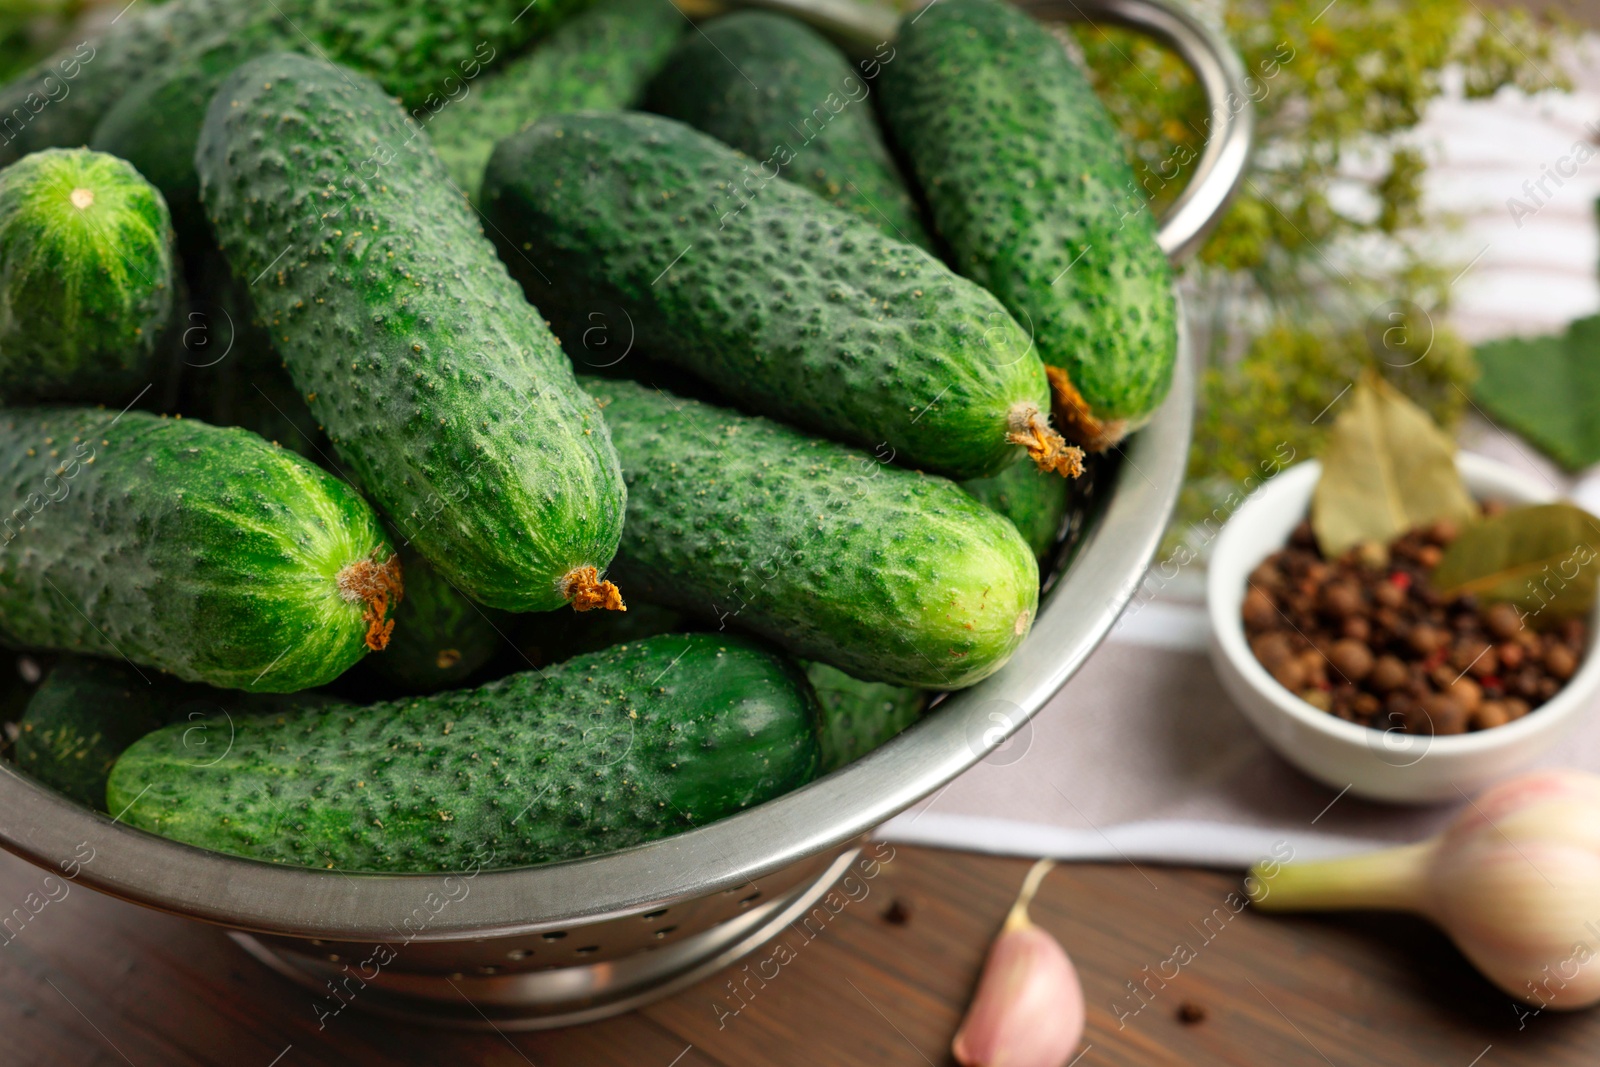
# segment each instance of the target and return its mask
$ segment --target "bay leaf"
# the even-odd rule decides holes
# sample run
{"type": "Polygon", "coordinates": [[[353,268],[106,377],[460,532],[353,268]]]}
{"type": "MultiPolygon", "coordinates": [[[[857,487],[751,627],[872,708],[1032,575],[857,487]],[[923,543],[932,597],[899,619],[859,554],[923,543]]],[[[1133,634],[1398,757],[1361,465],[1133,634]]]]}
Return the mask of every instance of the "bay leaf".
{"type": "Polygon", "coordinates": [[[1600,520],[1568,502],[1516,508],[1465,529],[1449,547],[1431,579],[1436,590],[1447,597],[1471,593],[1484,602],[1510,602],[1518,608],[1528,625],[1539,626],[1592,612],[1600,579],[1600,520]]]}
{"type": "Polygon", "coordinates": [[[1464,526],[1477,520],[1479,512],[1461,480],[1454,463],[1455,444],[1422,410],[1375,373],[1367,373],[1356,384],[1332,428],[1321,458],[1322,471],[1312,499],[1311,522],[1320,548],[1330,559],[1363,542],[1386,544],[1408,530],[1440,520],[1452,520],[1464,526]]]}

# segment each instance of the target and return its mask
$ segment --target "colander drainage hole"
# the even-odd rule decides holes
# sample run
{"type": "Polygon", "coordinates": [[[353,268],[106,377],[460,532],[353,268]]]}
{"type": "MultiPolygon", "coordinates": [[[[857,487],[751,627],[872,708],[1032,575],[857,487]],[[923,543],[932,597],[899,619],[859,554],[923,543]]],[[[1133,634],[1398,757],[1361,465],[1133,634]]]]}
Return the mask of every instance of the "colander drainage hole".
{"type": "Polygon", "coordinates": [[[654,932],[654,937],[658,939],[664,939],[678,928],[676,925],[669,925],[654,932]]]}
{"type": "Polygon", "coordinates": [[[563,931],[555,931],[545,933],[541,935],[542,939],[548,942],[558,941],[564,939],[568,934],[563,931]]]}
{"type": "Polygon", "coordinates": [[[481,965],[476,968],[476,972],[480,975],[489,976],[495,975],[500,973],[501,968],[496,965],[489,964],[487,965],[481,965]]]}
{"type": "Polygon", "coordinates": [[[512,960],[520,960],[524,959],[532,954],[531,950],[518,948],[512,950],[507,953],[507,957],[512,960]]]}
{"type": "Polygon", "coordinates": [[[754,902],[762,896],[759,890],[743,898],[739,902],[742,907],[748,907],[754,902]]]}
{"type": "Polygon", "coordinates": [[[600,946],[597,945],[581,946],[573,951],[578,955],[586,955],[595,953],[599,951],[600,946]]]}
{"type": "Polygon", "coordinates": [[[641,915],[641,919],[648,921],[652,921],[666,914],[670,908],[661,908],[641,915]]]}

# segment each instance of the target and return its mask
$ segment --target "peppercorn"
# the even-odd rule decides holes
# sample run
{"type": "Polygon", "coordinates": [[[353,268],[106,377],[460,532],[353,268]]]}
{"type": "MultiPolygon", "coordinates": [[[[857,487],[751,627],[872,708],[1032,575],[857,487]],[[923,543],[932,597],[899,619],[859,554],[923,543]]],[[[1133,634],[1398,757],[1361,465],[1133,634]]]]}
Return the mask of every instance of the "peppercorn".
{"type": "Polygon", "coordinates": [[[1482,688],[1470,678],[1465,676],[1454,679],[1443,691],[1459,704],[1470,714],[1481,705],[1483,698],[1482,688]]]}
{"type": "MultiPolygon", "coordinates": [[[[1420,705],[1431,726],[1431,731],[1435,736],[1466,733],[1468,712],[1455,698],[1442,693],[1434,693],[1424,698],[1420,705]]],[[[1414,730],[1411,732],[1427,732],[1414,730]]]]}
{"type": "Polygon", "coordinates": [[[1318,603],[1323,613],[1335,620],[1341,620],[1357,614],[1364,606],[1364,599],[1359,589],[1352,582],[1335,580],[1322,587],[1318,603]]]}
{"type": "Polygon", "coordinates": [[[1577,667],[1577,660],[1570,648],[1563,644],[1551,644],[1545,651],[1543,658],[1544,667],[1554,678],[1564,681],[1571,678],[1577,667]]]}
{"type": "Polygon", "coordinates": [[[1359,682],[1368,676],[1374,665],[1374,657],[1367,645],[1359,641],[1346,638],[1334,643],[1329,652],[1329,659],[1339,675],[1351,682],[1359,682]]]}
{"type": "Polygon", "coordinates": [[[1373,589],[1373,598],[1378,605],[1391,609],[1398,609],[1405,605],[1406,597],[1405,591],[1392,581],[1391,580],[1379,582],[1373,589]]]}
{"type": "Polygon", "coordinates": [[[1510,714],[1505,704],[1499,701],[1485,701],[1471,712],[1470,723],[1473,729],[1486,729],[1505,724],[1510,720],[1510,714]]]}
{"type": "Polygon", "coordinates": [[[1418,654],[1425,657],[1430,656],[1444,644],[1444,636],[1440,631],[1430,624],[1420,624],[1410,628],[1404,635],[1407,644],[1418,654]]]}
{"type": "Polygon", "coordinates": [[[1388,693],[1405,685],[1409,678],[1409,672],[1405,664],[1396,656],[1385,654],[1377,658],[1367,678],[1371,688],[1379,694],[1388,693]]]}
{"type": "Polygon", "coordinates": [[[1508,603],[1500,602],[1490,606],[1484,617],[1485,624],[1490,632],[1502,642],[1512,640],[1522,628],[1522,621],[1515,607],[1508,603]]]}
{"type": "Polygon", "coordinates": [[[1280,618],[1277,607],[1269,594],[1260,587],[1252,586],[1246,593],[1242,608],[1242,617],[1246,627],[1255,630],[1263,630],[1279,625],[1280,618]]]}

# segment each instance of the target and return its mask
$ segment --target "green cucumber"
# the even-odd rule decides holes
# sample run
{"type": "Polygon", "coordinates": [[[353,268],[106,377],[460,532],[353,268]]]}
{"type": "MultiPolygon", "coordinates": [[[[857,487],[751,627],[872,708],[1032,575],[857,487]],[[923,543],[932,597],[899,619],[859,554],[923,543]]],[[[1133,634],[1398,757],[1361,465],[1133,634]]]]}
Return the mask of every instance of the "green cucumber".
{"type": "MultiPolygon", "coordinates": [[[[381,678],[400,690],[416,693],[432,692],[461,681],[488,662],[507,640],[501,634],[510,624],[506,613],[480,607],[453,586],[429,561],[402,543],[399,554],[405,581],[405,595],[395,612],[395,630],[385,651],[364,661],[381,678]]],[[[629,614],[602,612],[603,616],[629,614]]],[[[563,615],[560,620],[567,624],[571,620],[563,615]]]]}
{"type": "Polygon", "coordinates": [[[629,489],[628,515],[615,572],[645,599],[760,633],[800,656],[830,663],[862,679],[940,690],[969,686],[999,668],[1027,634],[1037,606],[1038,569],[1032,554],[1013,526],[945,479],[888,465],[885,459],[802,434],[770,420],[744,415],[624,381],[583,380],[601,402],[621,454],[629,489]]]}
{"type": "Polygon", "coordinates": [[[499,680],[476,689],[377,704],[232,720],[233,748],[218,762],[201,768],[178,725],[148,735],[125,752],[111,773],[107,800],[130,824],[190,844],[277,863],[358,871],[456,871],[470,866],[515,867],[613,850],[703,825],[790,791],[816,776],[815,700],[798,666],[764,647],[731,635],[660,636],[499,680]]]}
{"type": "Polygon", "coordinates": [[[570,351],[578,352],[592,316],[619,306],[653,355],[695,373],[741,405],[862,447],[893,449],[901,462],[956,477],[987,476],[1019,458],[1025,444],[1045,464],[1074,471],[1078,457],[1047,424],[1048,388],[1042,366],[1019,328],[994,298],[915,247],[901,243],[781,178],[761,174],[746,157],[685,125],[656,116],[624,113],[549,117],[498,145],[485,175],[482,201],[500,252],[535,304],[555,321],[570,351]]]}
{"type": "Polygon", "coordinates": [[[820,709],[819,739],[822,771],[827,773],[849,764],[884,744],[919,719],[927,705],[927,693],[915,689],[878,682],[863,681],[824,663],[810,663],[805,666],[806,674],[816,693],[820,709]]]}
{"type": "Polygon", "coordinates": [[[21,721],[13,758],[21,770],[61,793],[95,810],[105,810],[105,782],[118,755],[140,737],[169,723],[169,709],[161,698],[168,689],[154,687],[130,669],[114,662],[67,656],[53,668],[29,701],[21,721]]]}
{"type": "Polygon", "coordinates": [[[401,577],[392,550],[369,506],[344,482],[245,431],[130,411],[119,415],[101,408],[4,409],[0,417],[0,629],[24,646],[116,657],[222,687],[283,693],[324,684],[386,641],[401,577]]]}
{"type": "Polygon", "coordinates": [[[1068,508],[1068,488],[1057,479],[1024,465],[1015,465],[994,477],[961,482],[962,487],[983,503],[1012,522],[1038,558],[1044,559],[1057,543],[1068,508]]]}
{"type": "Polygon", "coordinates": [[[769,161],[784,177],[897,239],[933,250],[916,205],[886,147],[872,111],[869,85],[835,46],[805,24],[777,14],[749,10],[717,18],[680,44],[650,86],[645,103],[650,110],[687,123],[759,161],[769,161]]]}
{"type": "Polygon", "coordinates": [[[1156,242],[1155,222],[1137,190],[1113,121],[1061,44],[1043,25],[1003,0],[942,0],[902,22],[897,59],[883,68],[882,100],[890,131],[925,194],[936,229],[952,250],[956,268],[991,291],[1029,329],[1052,375],[1063,431],[1092,448],[1105,447],[1150,418],[1170,387],[1176,351],[1176,314],[1170,265],[1156,242]]]}
{"type": "Polygon", "coordinates": [[[476,196],[494,144],[544,115],[586,110],[617,110],[630,106],[642,91],[645,82],[689,24],[684,16],[667,0],[603,0],[571,19],[531,52],[501,65],[470,85],[470,93],[440,112],[426,129],[451,179],[463,190],[476,196]]]}
{"type": "Polygon", "coordinates": [[[0,171],[0,396],[8,403],[50,399],[125,403],[154,380],[157,347],[172,316],[174,257],[172,227],[162,196],[125,161],[85,149],[40,151],[0,171]]]}
{"type": "Polygon", "coordinates": [[[345,469],[385,511],[397,530],[463,592],[483,604],[515,611],[621,605],[615,587],[599,579],[618,542],[626,494],[606,427],[539,313],[524,300],[415,125],[370,80],[293,53],[252,60],[230,77],[213,100],[196,154],[206,211],[236,277],[250,280],[250,298],[345,469]]]}
{"type": "Polygon", "coordinates": [[[227,33],[195,43],[183,60],[156,68],[119,98],[98,121],[88,142],[91,148],[124,158],[161,191],[167,202],[186,262],[215,247],[199,198],[199,182],[194,163],[195,146],[211,98],[225,78],[246,61],[272,48],[269,39],[227,33]]]}
{"type": "Polygon", "coordinates": [[[96,810],[106,810],[106,781],[119,754],[146,734],[174,722],[197,725],[187,733],[187,747],[198,763],[222,754],[229,744],[228,733],[211,729],[210,719],[248,713],[266,714],[325,704],[329,699],[315,694],[249,694],[186,683],[153,671],[139,672],[121,662],[68,655],[59,660],[30,699],[19,725],[14,760],[22,770],[55,790],[96,810]]]}
{"type": "MultiPolygon", "coordinates": [[[[368,73],[421,116],[436,113],[458,98],[482,72],[548,30],[587,0],[552,0],[531,5],[522,0],[480,0],[442,4],[424,0],[275,0],[263,5],[236,0],[175,0],[126,9],[99,35],[62,50],[0,90],[0,163],[44,147],[86,144],[107,111],[147,77],[163,78],[182,69],[192,54],[220,38],[230,38],[244,55],[278,49],[299,49],[368,73]]],[[[184,131],[165,131],[162,119],[145,132],[167,144],[184,131]]],[[[196,125],[187,130],[191,146],[196,125]]]]}

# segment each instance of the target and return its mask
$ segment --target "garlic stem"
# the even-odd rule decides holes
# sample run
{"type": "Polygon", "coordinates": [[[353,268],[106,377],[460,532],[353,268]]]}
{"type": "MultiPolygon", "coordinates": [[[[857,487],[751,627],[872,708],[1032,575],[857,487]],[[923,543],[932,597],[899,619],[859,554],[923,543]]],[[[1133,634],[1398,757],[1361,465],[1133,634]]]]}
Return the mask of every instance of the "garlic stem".
{"type": "Polygon", "coordinates": [[[1028,909],[1044,878],[1055,865],[1055,860],[1042,858],[1033,865],[1028,872],[1002,927],[1002,932],[1026,927],[1032,925],[1028,913],[1028,909]]]}
{"type": "Polygon", "coordinates": [[[1413,910],[1424,900],[1428,862],[1437,845],[1432,840],[1372,853],[1312,862],[1288,864],[1258,864],[1251,871],[1246,891],[1255,907],[1265,911],[1351,909],[1413,910]],[[1277,872],[1269,877],[1264,869],[1272,865],[1277,872]]]}

